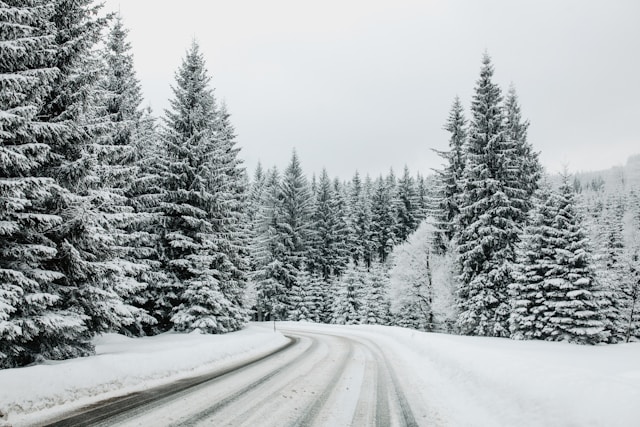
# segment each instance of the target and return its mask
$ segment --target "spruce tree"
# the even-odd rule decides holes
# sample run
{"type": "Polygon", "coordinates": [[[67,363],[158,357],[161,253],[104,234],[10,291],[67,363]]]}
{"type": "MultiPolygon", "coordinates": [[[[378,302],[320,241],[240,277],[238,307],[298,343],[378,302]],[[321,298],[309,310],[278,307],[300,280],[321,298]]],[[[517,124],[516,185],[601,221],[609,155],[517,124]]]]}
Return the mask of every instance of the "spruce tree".
{"type": "Polygon", "coordinates": [[[347,259],[346,249],[344,243],[344,236],[345,228],[341,216],[341,212],[339,203],[341,195],[338,194],[326,171],[324,168],[317,186],[315,202],[311,218],[315,232],[312,236],[309,266],[312,271],[316,272],[327,281],[330,276],[338,275],[345,268],[347,259]]]}
{"type": "Polygon", "coordinates": [[[226,320],[218,320],[229,325],[226,331],[239,329],[246,322],[247,314],[243,301],[248,279],[250,230],[247,218],[247,182],[245,169],[239,155],[241,150],[237,145],[235,130],[232,124],[226,103],[222,102],[215,127],[216,142],[219,153],[214,161],[218,179],[212,180],[209,184],[210,191],[215,192],[215,202],[210,215],[216,227],[215,233],[216,257],[213,267],[225,299],[231,302],[231,306],[223,316],[226,320]]]}
{"type": "Polygon", "coordinates": [[[280,205],[280,175],[275,167],[266,172],[264,188],[259,210],[256,217],[255,233],[252,240],[255,267],[252,276],[252,281],[255,285],[257,296],[257,314],[259,320],[268,318],[282,320],[286,319],[286,309],[288,302],[288,292],[286,286],[289,278],[282,262],[285,250],[285,246],[281,237],[279,225],[281,212],[280,205]]]}
{"type": "Polygon", "coordinates": [[[386,179],[380,177],[376,180],[371,201],[371,236],[377,255],[377,259],[381,262],[385,262],[397,240],[396,232],[396,218],[393,204],[394,196],[394,179],[392,174],[386,179]]]}
{"type": "Polygon", "coordinates": [[[410,174],[408,167],[405,166],[403,175],[398,182],[397,193],[395,198],[396,222],[395,232],[397,243],[405,241],[411,233],[417,229],[418,223],[418,205],[417,192],[414,179],[410,174]]]}
{"type": "Polygon", "coordinates": [[[49,338],[50,351],[47,357],[63,358],[89,354],[93,350],[89,339],[96,333],[117,330],[136,321],[139,311],[124,301],[133,289],[125,279],[126,271],[116,259],[112,225],[101,207],[108,193],[101,191],[98,154],[96,150],[100,137],[111,130],[113,125],[98,114],[100,107],[99,83],[103,70],[96,48],[109,18],[99,16],[101,6],[90,0],[56,0],[51,20],[55,29],[55,66],[59,71],[51,85],[38,116],[56,128],[56,133],[38,135],[40,141],[50,146],[53,160],[42,167],[41,172],[54,179],[65,190],[56,194],[49,208],[49,213],[58,214],[62,219],[61,225],[47,231],[47,235],[57,246],[57,257],[50,265],[65,276],[56,281],[61,297],[61,306],[77,313],[84,321],[84,332],[49,338]]]}
{"type": "Polygon", "coordinates": [[[598,289],[588,241],[581,220],[576,211],[573,189],[566,174],[559,191],[549,194],[543,193],[543,202],[539,204],[533,214],[534,219],[528,228],[524,238],[516,281],[510,287],[514,304],[511,320],[512,336],[518,339],[538,339],[586,344],[596,344],[605,339],[607,334],[596,295],[598,289]]]}
{"type": "Polygon", "coordinates": [[[161,206],[165,191],[163,170],[166,170],[168,159],[166,151],[161,144],[156,120],[152,115],[150,109],[145,109],[135,130],[133,139],[134,149],[134,164],[137,172],[131,179],[127,192],[128,199],[135,212],[133,220],[127,227],[127,233],[132,242],[135,242],[135,250],[130,253],[137,262],[147,266],[139,276],[139,280],[147,284],[146,288],[131,296],[130,299],[135,306],[143,309],[152,318],[130,325],[127,329],[133,335],[154,334],[166,331],[171,326],[169,321],[158,323],[158,319],[167,319],[176,297],[172,292],[168,272],[163,268],[161,244],[162,236],[162,213],[161,206]]]}
{"type": "Polygon", "coordinates": [[[372,261],[374,249],[373,246],[371,226],[372,218],[370,193],[371,189],[371,183],[368,177],[363,183],[357,171],[352,180],[349,198],[349,212],[350,240],[349,244],[350,248],[351,256],[355,264],[369,266],[372,261]]]}
{"type": "Polygon", "coordinates": [[[539,161],[539,156],[528,141],[527,136],[529,122],[522,118],[521,109],[515,87],[511,85],[507,94],[504,105],[504,112],[505,120],[504,124],[507,140],[512,142],[514,153],[514,163],[511,167],[518,176],[521,187],[526,191],[524,201],[523,210],[528,211],[531,207],[530,199],[537,189],[542,173],[542,166],[539,161]]]}
{"type": "Polygon", "coordinates": [[[470,123],[462,190],[458,205],[459,213],[456,217],[456,238],[458,249],[458,264],[460,268],[460,286],[458,294],[460,315],[457,321],[461,331],[466,334],[493,336],[508,336],[509,301],[506,289],[510,281],[510,265],[515,259],[515,248],[521,228],[526,217],[527,191],[518,180],[518,161],[513,142],[507,136],[504,124],[501,89],[492,81],[493,69],[489,56],[485,54],[479,79],[476,84],[472,105],[472,119],[470,123]]]}
{"type": "Polygon", "coordinates": [[[163,244],[164,266],[174,281],[176,300],[170,320],[177,331],[191,331],[195,329],[208,333],[223,333],[239,329],[247,319],[241,298],[244,289],[242,267],[238,264],[236,242],[227,240],[237,231],[235,227],[241,218],[240,190],[235,188],[237,167],[231,129],[225,129],[225,116],[221,117],[211,90],[203,56],[194,40],[176,75],[176,84],[170,110],[166,111],[164,139],[170,160],[164,172],[166,195],[161,205],[164,225],[163,244]]]}
{"type": "Polygon", "coordinates": [[[335,324],[344,325],[360,324],[363,299],[363,271],[367,271],[364,266],[358,266],[353,263],[349,263],[345,274],[335,282],[332,290],[333,296],[333,306],[331,323],[335,324]]]}
{"type": "Polygon", "coordinates": [[[606,322],[610,334],[608,338],[611,343],[624,341],[626,325],[624,313],[628,304],[627,297],[624,291],[628,284],[628,280],[626,268],[624,261],[623,219],[625,208],[622,196],[608,198],[599,219],[596,223],[597,229],[596,237],[597,249],[594,257],[599,288],[596,294],[600,307],[600,311],[606,322]]]}
{"type": "Polygon", "coordinates": [[[444,169],[437,171],[437,194],[434,201],[434,210],[432,214],[435,220],[435,224],[438,230],[434,240],[434,247],[439,253],[443,253],[447,245],[454,235],[454,220],[459,213],[458,204],[462,188],[463,173],[465,166],[465,142],[467,137],[466,122],[462,105],[460,99],[456,97],[452,106],[444,129],[450,134],[448,151],[435,151],[445,162],[444,169]]]}
{"type": "Polygon", "coordinates": [[[53,138],[58,132],[58,126],[42,121],[38,115],[58,74],[52,53],[55,49],[55,27],[50,23],[55,10],[53,5],[37,0],[8,0],[0,3],[0,255],[0,368],[14,367],[31,363],[42,358],[62,358],[75,352],[65,345],[81,340],[86,331],[85,319],[76,312],[65,309],[58,283],[64,276],[52,266],[58,254],[56,244],[47,235],[47,231],[59,226],[62,222],[61,216],[49,212],[49,203],[64,190],[42,172],[42,168],[51,161],[51,149],[48,144],[36,141],[43,135],[53,138]]]}
{"type": "Polygon", "coordinates": [[[388,274],[383,264],[379,263],[373,263],[370,269],[363,273],[363,301],[360,310],[360,322],[363,324],[370,324],[385,325],[389,323],[390,317],[390,302],[387,293],[389,282],[388,274]]]}
{"type": "MultiPolygon", "coordinates": [[[[287,293],[291,292],[292,287],[296,284],[296,278],[303,264],[308,261],[309,253],[309,246],[312,236],[313,229],[311,225],[312,201],[312,194],[296,153],[294,151],[290,162],[284,173],[280,186],[278,196],[279,200],[276,229],[282,250],[278,255],[278,259],[281,263],[283,270],[283,284],[287,293]]],[[[290,309],[290,304],[286,303],[286,309],[290,309]]]]}
{"type": "MultiPolygon", "coordinates": [[[[103,52],[105,71],[98,85],[96,119],[106,121],[109,125],[106,131],[99,133],[93,146],[97,161],[96,170],[99,180],[94,191],[100,195],[99,209],[110,223],[110,231],[114,244],[114,263],[121,268],[122,276],[118,281],[127,287],[127,300],[137,306],[146,308],[141,302],[140,295],[146,292],[147,280],[162,279],[153,277],[152,266],[148,259],[152,251],[149,233],[141,233],[140,225],[150,220],[145,210],[137,211],[133,199],[137,194],[138,175],[147,176],[147,171],[143,170],[140,163],[141,153],[136,150],[150,151],[144,145],[156,143],[147,139],[156,137],[151,131],[149,114],[140,109],[142,98],[140,87],[134,68],[130,45],[127,40],[127,30],[118,14],[107,36],[107,42],[103,52]]],[[[126,331],[139,335],[156,321],[143,310],[136,312],[136,322],[128,327],[126,331]]]]}
{"type": "Polygon", "coordinates": [[[562,340],[584,344],[594,344],[602,341],[606,337],[605,326],[594,293],[598,288],[596,281],[590,246],[581,219],[576,210],[574,195],[568,176],[565,175],[558,193],[557,207],[557,215],[554,221],[554,227],[560,231],[557,242],[558,246],[558,268],[549,278],[546,292],[549,300],[550,318],[545,331],[552,340],[562,340]]]}
{"type": "Polygon", "coordinates": [[[545,280],[557,267],[557,256],[554,244],[558,234],[553,225],[557,215],[556,199],[552,195],[552,190],[548,184],[540,188],[535,200],[535,209],[531,212],[529,224],[524,231],[513,273],[514,281],[509,287],[512,304],[510,319],[511,337],[515,339],[548,339],[544,332],[549,315],[549,310],[545,293],[545,280]]]}

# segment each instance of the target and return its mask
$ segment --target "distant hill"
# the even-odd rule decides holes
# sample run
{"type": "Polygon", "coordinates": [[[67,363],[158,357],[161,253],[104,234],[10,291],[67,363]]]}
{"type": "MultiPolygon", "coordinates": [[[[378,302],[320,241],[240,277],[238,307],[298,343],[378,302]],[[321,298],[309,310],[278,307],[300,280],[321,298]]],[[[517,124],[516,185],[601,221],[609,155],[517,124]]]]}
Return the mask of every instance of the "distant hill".
{"type": "Polygon", "coordinates": [[[627,163],[623,166],[616,166],[605,170],[581,172],[575,173],[575,177],[580,183],[583,189],[595,189],[594,187],[602,186],[606,192],[610,192],[622,190],[628,190],[632,188],[640,189],[640,154],[636,154],[628,158],[627,163]]]}

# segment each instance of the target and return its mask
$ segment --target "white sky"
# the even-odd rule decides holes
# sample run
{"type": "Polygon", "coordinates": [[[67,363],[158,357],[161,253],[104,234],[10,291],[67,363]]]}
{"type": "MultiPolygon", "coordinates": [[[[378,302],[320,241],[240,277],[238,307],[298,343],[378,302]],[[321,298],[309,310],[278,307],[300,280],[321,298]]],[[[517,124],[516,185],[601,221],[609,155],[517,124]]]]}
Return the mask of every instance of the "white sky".
{"type": "Polygon", "coordinates": [[[168,105],[175,73],[194,37],[199,41],[218,97],[227,101],[242,149],[241,153],[251,174],[259,159],[266,166],[285,167],[295,147],[306,173],[318,173],[325,166],[330,175],[348,179],[356,170],[376,176],[392,167],[399,174],[406,163],[413,173],[428,173],[441,162],[430,148],[446,149],[448,135],[442,129],[455,94],[460,96],[467,112],[485,48],[493,59],[496,81],[506,90],[512,81],[519,94],[524,116],[531,121],[529,138],[549,171],[556,172],[566,163],[572,171],[600,169],[624,163],[629,155],[640,153],[640,0],[489,0],[431,1],[421,0],[286,0],[105,0],[105,10],[121,10],[129,35],[146,101],[161,116],[168,105]]]}

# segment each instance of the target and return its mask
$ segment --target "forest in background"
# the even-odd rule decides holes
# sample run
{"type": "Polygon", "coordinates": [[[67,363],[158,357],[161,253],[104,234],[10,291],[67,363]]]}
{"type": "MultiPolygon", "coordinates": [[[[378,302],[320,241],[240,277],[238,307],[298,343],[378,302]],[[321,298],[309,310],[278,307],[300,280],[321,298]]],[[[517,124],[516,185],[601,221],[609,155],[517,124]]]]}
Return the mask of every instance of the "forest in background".
{"type": "Polygon", "coordinates": [[[142,104],[142,96],[121,16],[104,16],[93,0],[1,0],[0,5],[0,293],[0,368],[92,354],[92,337],[111,330],[138,337],[170,330],[221,334],[242,328],[250,318],[353,324],[399,325],[420,330],[522,339],[558,340],[586,344],[622,342],[640,338],[638,303],[640,288],[640,200],[637,161],[619,173],[546,177],[533,147],[527,139],[528,122],[522,117],[515,88],[504,91],[494,83],[490,56],[484,55],[467,116],[461,100],[455,98],[445,128],[450,136],[448,151],[433,153],[442,157],[442,170],[413,173],[407,169],[377,177],[355,175],[348,182],[330,177],[325,170],[309,179],[294,151],[286,170],[260,166],[248,177],[227,106],[216,99],[204,59],[195,40],[188,49],[172,83],[173,97],[160,122],[142,104]]]}

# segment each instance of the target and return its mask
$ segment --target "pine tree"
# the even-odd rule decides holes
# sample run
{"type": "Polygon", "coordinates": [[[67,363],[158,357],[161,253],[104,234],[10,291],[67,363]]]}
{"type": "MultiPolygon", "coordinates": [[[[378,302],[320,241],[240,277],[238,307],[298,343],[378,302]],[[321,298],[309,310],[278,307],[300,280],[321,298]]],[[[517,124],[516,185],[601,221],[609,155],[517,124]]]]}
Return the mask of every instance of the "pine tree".
{"type": "Polygon", "coordinates": [[[136,174],[132,177],[126,194],[135,213],[133,221],[127,225],[127,233],[136,248],[130,253],[138,263],[146,264],[147,268],[140,274],[139,280],[147,284],[146,288],[129,297],[132,304],[143,309],[151,318],[141,322],[137,322],[127,328],[129,333],[136,335],[163,333],[171,327],[168,316],[177,297],[171,290],[171,281],[161,259],[162,221],[161,205],[165,194],[163,171],[167,168],[168,160],[166,151],[161,143],[156,122],[149,108],[143,110],[141,119],[134,131],[133,140],[133,162],[136,168],[136,174]],[[165,322],[158,323],[158,319],[165,319],[165,322]]]}
{"type": "Polygon", "coordinates": [[[0,4],[0,122],[0,368],[14,367],[31,363],[41,358],[60,358],[75,352],[61,345],[64,341],[74,343],[86,333],[84,318],[62,306],[62,296],[57,284],[64,276],[51,265],[58,254],[55,243],[47,236],[47,231],[61,225],[62,217],[48,212],[49,202],[64,190],[51,179],[41,173],[42,167],[51,161],[51,150],[48,144],[35,141],[42,135],[55,136],[59,130],[56,126],[42,121],[37,114],[43,107],[51,85],[58,76],[53,56],[55,29],[50,21],[54,12],[53,5],[36,0],[7,1],[0,4]]]}
{"type": "Polygon", "coordinates": [[[363,290],[364,292],[362,305],[360,309],[360,322],[363,324],[370,324],[385,325],[389,323],[390,317],[390,302],[387,293],[389,282],[389,276],[383,264],[379,263],[373,263],[369,271],[363,272],[363,290]]]}
{"type": "Polygon", "coordinates": [[[526,218],[527,193],[518,179],[518,162],[513,142],[507,138],[501,105],[502,97],[500,89],[492,80],[493,70],[489,56],[484,54],[480,77],[477,82],[472,104],[472,119],[470,123],[462,190],[458,205],[459,213],[456,218],[456,238],[458,249],[458,263],[461,272],[458,296],[460,314],[457,323],[464,334],[495,336],[508,336],[509,301],[506,289],[510,281],[510,265],[515,259],[515,248],[522,225],[526,218]]]}
{"type": "Polygon", "coordinates": [[[335,238],[333,246],[334,257],[333,274],[340,277],[346,269],[349,261],[349,252],[351,239],[350,235],[352,231],[349,225],[349,211],[347,199],[348,197],[346,187],[336,177],[333,182],[333,186],[334,196],[332,205],[335,213],[335,220],[333,230],[335,238]]]}
{"type": "MultiPolygon", "coordinates": [[[[277,258],[281,263],[283,270],[283,284],[288,294],[296,283],[296,278],[302,265],[307,262],[309,253],[309,245],[312,235],[311,219],[312,199],[312,194],[299,162],[297,155],[294,151],[290,162],[284,173],[280,186],[278,196],[279,200],[276,229],[282,250],[278,254],[277,258]]],[[[290,308],[287,302],[286,309],[290,308]]]]}
{"type": "MultiPolygon", "coordinates": [[[[155,139],[149,115],[140,109],[142,98],[140,87],[134,68],[130,45],[127,40],[128,30],[124,27],[121,16],[117,15],[109,33],[103,55],[106,67],[104,75],[98,85],[96,119],[108,122],[108,129],[98,134],[93,148],[97,159],[96,172],[99,179],[95,189],[99,202],[99,209],[109,222],[113,245],[114,262],[121,270],[121,277],[118,281],[124,289],[122,293],[134,305],[145,308],[139,295],[146,293],[147,279],[156,279],[151,271],[152,263],[147,260],[152,251],[149,245],[153,243],[148,233],[140,233],[140,224],[148,220],[147,211],[136,212],[133,198],[138,195],[136,186],[138,173],[147,176],[147,171],[143,171],[140,162],[141,154],[137,150],[150,150],[142,145],[150,143],[149,138],[155,139]]],[[[143,310],[135,312],[136,322],[124,331],[140,335],[156,321],[143,310]]]]}
{"type": "Polygon", "coordinates": [[[545,295],[545,280],[557,267],[557,256],[554,244],[558,231],[553,227],[557,216],[556,200],[552,195],[551,189],[547,184],[539,190],[536,200],[535,209],[531,212],[530,221],[523,233],[522,241],[519,247],[517,262],[514,268],[514,283],[509,285],[510,293],[512,300],[512,308],[510,318],[511,337],[515,339],[548,339],[544,332],[546,323],[549,319],[549,309],[545,295]]]}
{"type": "Polygon", "coordinates": [[[232,133],[226,126],[224,114],[220,115],[211,89],[203,57],[195,40],[176,74],[176,85],[173,89],[175,98],[171,100],[171,109],[166,112],[164,140],[170,159],[165,175],[166,197],[161,205],[165,232],[163,236],[164,266],[174,280],[176,304],[170,320],[178,331],[190,331],[196,329],[208,333],[223,333],[239,329],[247,319],[242,305],[243,281],[242,267],[237,264],[235,243],[226,239],[237,231],[234,227],[242,217],[235,173],[237,169],[232,133]]]}
{"type": "Polygon", "coordinates": [[[417,207],[416,218],[416,222],[418,225],[426,219],[428,215],[431,196],[428,188],[427,187],[427,179],[419,173],[416,180],[416,199],[417,207]]]}
{"type": "Polygon", "coordinates": [[[340,196],[337,192],[326,171],[323,170],[317,186],[314,208],[311,218],[315,231],[312,235],[309,266],[312,271],[316,272],[326,280],[331,276],[337,275],[344,270],[347,260],[346,249],[344,243],[344,237],[345,227],[341,217],[340,196]]]}
{"type": "Polygon", "coordinates": [[[624,253],[623,230],[624,202],[621,197],[611,197],[606,203],[597,225],[598,231],[596,235],[597,249],[594,257],[599,288],[596,294],[599,303],[600,311],[606,321],[610,334],[608,338],[611,344],[625,340],[625,323],[624,314],[627,303],[624,291],[627,279],[623,259],[624,253]]]}
{"type": "Polygon", "coordinates": [[[292,288],[289,299],[291,305],[291,309],[288,314],[288,319],[294,321],[305,321],[318,322],[321,306],[322,296],[317,286],[318,284],[317,275],[315,279],[303,265],[298,272],[298,276],[295,283],[292,288]]]}
{"type": "Polygon", "coordinates": [[[434,240],[434,246],[439,253],[443,252],[448,243],[454,236],[454,220],[459,213],[458,204],[462,188],[463,175],[465,164],[464,146],[467,136],[464,112],[460,99],[456,97],[450,111],[448,119],[444,129],[450,133],[449,146],[449,151],[435,151],[438,155],[442,157],[445,162],[443,170],[437,171],[437,181],[438,191],[435,200],[435,208],[433,214],[438,231],[434,240]]]}
{"type": "Polygon", "coordinates": [[[565,341],[582,344],[596,344],[606,338],[605,324],[599,311],[596,292],[597,288],[588,241],[582,223],[576,211],[573,190],[566,174],[559,192],[545,195],[533,214],[534,218],[525,235],[516,282],[510,286],[514,305],[511,321],[512,337],[520,339],[541,339],[553,341],[565,341]]]}
{"type": "Polygon", "coordinates": [[[527,134],[529,125],[528,121],[523,120],[517,94],[514,86],[511,84],[505,100],[504,110],[505,122],[504,124],[507,140],[512,142],[514,150],[514,164],[512,167],[518,176],[521,187],[526,191],[525,195],[523,208],[526,212],[532,207],[529,201],[537,189],[543,171],[539,159],[538,153],[534,152],[533,148],[527,139],[527,134]]]}
{"type": "Polygon", "coordinates": [[[395,235],[398,243],[405,241],[411,233],[417,229],[418,225],[417,219],[419,215],[418,212],[418,204],[417,193],[414,180],[409,171],[408,167],[405,165],[403,176],[398,182],[395,207],[397,217],[396,222],[395,235]]]}
{"type": "Polygon", "coordinates": [[[363,276],[362,272],[366,270],[364,266],[357,266],[353,263],[350,263],[345,273],[340,279],[335,282],[332,290],[333,296],[333,311],[331,323],[342,325],[349,325],[361,323],[361,312],[363,292],[363,276]]]}
{"type": "Polygon", "coordinates": [[[219,154],[214,160],[218,179],[209,183],[210,190],[215,192],[215,202],[210,215],[216,227],[215,233],[216,257],[213,267],[225,299],[232,303],[226,313],[220,315],[217,322],[226,324],[225,331],[236,330],[243,326],[247,319],[247,313],[243,303],[244,293],[247,286],[249,266],[249,252],[250,230],[248,226],[246,207],[247,203],[247,187],[246,172],[239,155],[240,149],[237,145],[235,130],[232,124],[226,103],[222,102],[215,128],[219,154]]]}
{"type": "Polygon", "coordinates": [[[370,195],[371,185],[369,177],[363,184],[357,171],[352,180],[349,201],[349,223],[351,234],[349,245],[352,258],[355,264],[359,265],[362,263],[367,266],[371,264],[373,256],[373,247],[371,227],[372,216],[370,195]]]}
{"type": "Polygon", "coordinates": [[[49,266],[65,276],[56,281],[61,298],[60,306],[78,314],[84,321],[84,330],[48,338],[49,350],[46,357],[57,359],[89,354],[92,350],[90,339],[94,334],[119,329],[136,321],[139,311],[124,301],[133,289],[126,280],[121,280],[125,274],[123,266],[116,261],[112,225],[101,208],[106,193],[100,189],[96,148],[100,137],[112,129],[112,124],[99,115],[100,105],[97,101],[100,95],[98,86],[103,70],[96,48],[109,17],[99,17],[100,5],[90,0],[57,0],[53,2],[54,12],[51,18],[55,33],[55,60],[53,65],[59,70],[38,114],[41,120],[52,125],[57,131],[38,135],[39,140],[50,146],[53,160],[42,166],[41,173],[54,179],[65,190],[56,194],[48,207],[48,212],[59,215],[62,219],[60,226],[47,230],[47,237],[57,245],[57,257],[49,266]]]}
{"type": "Polygon", "coordinates": [[[277,169],[273,168],[267,172],[259,211],[256,217],[255,233],[252,244],[255,266],[252,276],[252,280],[256,287],[257,299],[257,313],[259,321],[267,317],[285,320],[288,294],[286,286],[287,275],[282,262],[285,247],[279,229],[281,211],[280,206],[280,177],[277,169]]]}
{"type": "Polygon", "coordinates": [[[377,259],[381,262],[385,262],[392,249],[396,242],[397,237],[395,233],[396,227],[396,218],[393,204],[394,196],[394,179],[392,174],[386,179],[379,177],[376,181],[372,196],[371,207],[372,216],[371,225],[371,235],[377,254],[377,259]]]}

